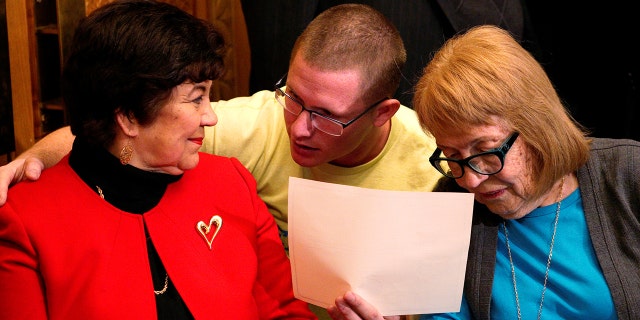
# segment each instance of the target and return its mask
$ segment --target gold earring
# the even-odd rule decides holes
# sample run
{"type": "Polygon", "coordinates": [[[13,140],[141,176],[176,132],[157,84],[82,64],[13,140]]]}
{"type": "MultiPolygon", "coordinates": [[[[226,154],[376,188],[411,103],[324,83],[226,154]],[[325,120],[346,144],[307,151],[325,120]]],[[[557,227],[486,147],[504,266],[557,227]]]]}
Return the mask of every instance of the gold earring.
{"type": "Polygon", "coordinates": [[[121,150],[119,159],[122,165],[127,165],[130,161],[132,157],[133,152],[133,148],[131,144],[131,140],[129,139],[126,144],[125,144],[121,150]]]}

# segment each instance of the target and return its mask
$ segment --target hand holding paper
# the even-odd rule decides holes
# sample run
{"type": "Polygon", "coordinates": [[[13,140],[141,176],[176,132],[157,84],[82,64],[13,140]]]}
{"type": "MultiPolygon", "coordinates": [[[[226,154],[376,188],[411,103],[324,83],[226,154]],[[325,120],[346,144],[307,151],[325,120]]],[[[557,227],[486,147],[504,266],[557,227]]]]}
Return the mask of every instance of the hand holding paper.
{"type": "Polygon", "coordinates": [[[382,314],[389,315],[449,312],[459,311],[469,242],[473,204],[473,194],[461,193],[413,192],[376,190],[320,182],[290,177],[289,190],[289,240],[294,289],[297,298],[325,308],[332,306],[334,299],[350,289],[377,307],[382,314]]]}

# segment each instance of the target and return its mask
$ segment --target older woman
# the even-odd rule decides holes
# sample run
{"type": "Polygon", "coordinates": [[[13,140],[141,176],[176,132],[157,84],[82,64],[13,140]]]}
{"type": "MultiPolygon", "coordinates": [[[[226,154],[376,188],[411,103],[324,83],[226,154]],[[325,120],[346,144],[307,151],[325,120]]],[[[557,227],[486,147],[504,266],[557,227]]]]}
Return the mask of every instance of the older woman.
{"type": "Polygon", "coordinates": [[[63,95],[70,114],[71,129],[76,137],[71,153],[34,183],[17,184],[10,192],[12,198],[0,210],[0,319],[258,319],[315,319],[305,303],[294,298],[290,278],[290,267],[273,218],[257,195],[254,178],[237,160],[199,153],[206,126],[216,125],[217,119],[209,105],[211,82],[221,75],[224,44],[221,34],[210,25],[172,6],[152,1],[115,1],[98,9],[81,22],[75,33],[70,56],[63,70],[63,95]]]}
{"type": "MultiPolygon", "coordinates": [[[[583,130],[568,114],[540,64],[505,31],[493,26],[480,26],[449,40],[438,52],[426,68],[416,88],[414,105],[424,129],[435,137],[438,146],[429,160],[445,177],[435,191],[467,191],[475,194],[474,215],[462,306],[460,313],[422,316],[423,319],[640,319],[640,143],[636,141],[588,138],[583,130]]],[[[335,301],[334,313],[343,313],[342,319],[382,319],[373,307],[352,293],[335,301]]]]}
{"type": "Polygon", "coordinates": [[[476,202],[464,291],[466,298],[460,314],[442,316],[446,318],[507,319],[534,318],[563,319],[639,319],[640,313],[640,143],[631,140],[589,139],[568,114],[541,65],[505,31],[491,25],[475,28],[447,42],[426,68],[417,86],[414,105],[424,129],[435,137],[438,147],[430,158],[432,165],[448,178],[436,191],[453,191],[458,186],[474,194],[476,202]]]}

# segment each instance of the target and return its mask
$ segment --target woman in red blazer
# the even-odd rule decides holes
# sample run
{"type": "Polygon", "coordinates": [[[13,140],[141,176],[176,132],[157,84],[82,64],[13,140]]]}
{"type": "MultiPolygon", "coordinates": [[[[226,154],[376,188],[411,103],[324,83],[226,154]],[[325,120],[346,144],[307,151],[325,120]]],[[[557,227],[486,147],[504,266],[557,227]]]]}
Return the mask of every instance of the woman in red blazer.
{"type": "Polygon", "coordinates": [[[8,203],[0,208],[0,319],[314,319],[307,305],[293,297],[290,265],[278,236],[275,221],[257,195],[254,178],[237,160],[199,153],[205,126],[214,126],[218,120],[209,105],[211,82],[221,75],[224,42],[220,34],[209,25],[168,4],[137,0],[116,2],[103,6],[82,21],[75,33],[71,52],[63,70],[63,96],[69,112],[72,133],[76,136],[72,151],[51,170],[46,170],[39,181],[21,183],[11,189],[8,203]]]}

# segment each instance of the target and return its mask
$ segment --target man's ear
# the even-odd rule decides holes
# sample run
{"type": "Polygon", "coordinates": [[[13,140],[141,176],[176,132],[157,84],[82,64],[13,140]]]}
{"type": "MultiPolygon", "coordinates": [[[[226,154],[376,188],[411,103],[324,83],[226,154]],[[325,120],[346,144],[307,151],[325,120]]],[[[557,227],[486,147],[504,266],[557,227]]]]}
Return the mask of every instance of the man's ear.
{"type": "Polygon", "coordinates": [[[116,110],[116,121],[118,126],[122,131],[126,135],[130,137],[137,136],[138,132],[139,125],[135,117],[128,115],[120,110],[116,110]]]}
{"type": "Polygon", "coordinates": [[[393,117],[393,116],[399,109],[401,104],[400,104],[399,100],[395,99],[388,99],[379,103],[379,104],[375,109],[375,114],[374,125],[380,127],[382,126],[393,117]]]}

